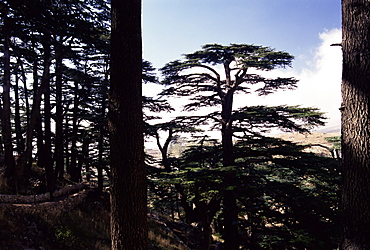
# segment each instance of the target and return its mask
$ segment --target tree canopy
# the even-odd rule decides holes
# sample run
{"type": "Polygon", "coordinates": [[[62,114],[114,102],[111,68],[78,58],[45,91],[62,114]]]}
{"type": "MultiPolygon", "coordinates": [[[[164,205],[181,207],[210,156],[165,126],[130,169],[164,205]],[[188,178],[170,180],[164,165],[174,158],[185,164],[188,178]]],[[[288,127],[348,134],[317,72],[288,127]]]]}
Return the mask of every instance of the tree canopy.
{"type": "MultiPolygon", "coordinates": [[[[247,143],[266,132],[274,128],[286,131],[307,132],[315,126],[323,125],[323,114],[315,108],[305,108],[297,106],[289,106],[283,105],[274,107],[268,106],[246,106],[238,108],[234,108],[234,95],[239,94],[249,94],[253,92],[259,95],[268,95],[280,90],[292,90],[296,88],[298,81],[292,77],[288,78],[268,78],[263,76],[263,71],[270,71],[277,68],[290,66],[293,58],[290,54],[267,47],[245,44],[231,44],[227,46],[216,44],[208,44],[203,46],[201,50],[185,55],[183,60],[177,60],[167,63],[161,70],[164,77],[162,84],[166,87],[160,95],[169,96],[177,96],[188,97],[189,102],[183,106],[185,111],[196,111],[205,107],[212,107],[214,111],[204,115],[194,115],[177,117],[174,122],[191,126],[197,126],[211,123],[213,128],[221,131],[221,141],[219,145],[222,174],[219,177],[224,188],[220,191],[222,199],[223,218],[222,223],[224,244],[227,249],[238,249],[240,240],[238,231],[239,226],[238,190],[237,186],[240,167],[238,162],[236,142],[247,143]]],[[[249,151],[245,147],[246,157],[249,151]]],[[[177,186],[179,191],[183,192],[181,187],[177,186]]]]}

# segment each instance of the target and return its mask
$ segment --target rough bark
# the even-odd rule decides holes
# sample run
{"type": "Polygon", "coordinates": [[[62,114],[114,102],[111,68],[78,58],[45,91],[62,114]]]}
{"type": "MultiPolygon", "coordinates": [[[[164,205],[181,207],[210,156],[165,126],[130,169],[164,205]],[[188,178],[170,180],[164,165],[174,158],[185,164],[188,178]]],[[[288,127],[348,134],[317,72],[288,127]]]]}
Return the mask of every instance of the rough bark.
{"type": "Polygon", "coordinates": [[[343,219],[343,235],[341,245],[341,249],[349,249],[353,250],[370,249],[370,185],[369,181],[370,177],[370,114],[369,110],[370,106],[370,13],[370,0],[342,0],[342,4],[343,24],[342,23],[343,39],[342,43],[343,51],[342,96],[342,152],[343,156],[342,163],[342,175],[343,179],[342,194],[342,202],[341,206],[343,219]]]}
{"type": "Polygon", "coordinates": [[[143,128],[141,76],[142,66],[141,25],[141,0],[112,0],[111,65],[111,85],[110,89],[108,123],[110,134],[111,193],[111,233],[112,249],[148,249],[146,185],[146,174],[144,162],[144,151],[143,128]]]}

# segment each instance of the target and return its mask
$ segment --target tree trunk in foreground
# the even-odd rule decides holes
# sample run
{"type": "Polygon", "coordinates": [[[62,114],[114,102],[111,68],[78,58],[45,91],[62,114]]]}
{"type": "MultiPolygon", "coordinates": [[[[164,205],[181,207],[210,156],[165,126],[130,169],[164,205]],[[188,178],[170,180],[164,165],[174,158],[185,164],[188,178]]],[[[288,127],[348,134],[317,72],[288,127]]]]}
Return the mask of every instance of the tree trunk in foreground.
{"type": "Polygon", "coordinates": [[[110,158],[111,174],[111,233],[112,249],[148,249],[146,185],[146,174],[144,162],[144,150],[141,81],[142,58],[141,35],[141,0],[112,0],[112,25],[111,48],[111,83],[109,100],[110,106],[108,118],[111,152],[110,158]]]}
{"type": "Polygon", "coordinates": [[[343,184],[342,189],[342,202],[341,206],[343,219],[343,232],[341,245],[341,249],[351,250],[370,249],[370,181],[370,121],[370,100],[370,0],[342,0],[343,29],[343,64],[342,87],[342,150],[343,154],[342,167],[343,184]]]}

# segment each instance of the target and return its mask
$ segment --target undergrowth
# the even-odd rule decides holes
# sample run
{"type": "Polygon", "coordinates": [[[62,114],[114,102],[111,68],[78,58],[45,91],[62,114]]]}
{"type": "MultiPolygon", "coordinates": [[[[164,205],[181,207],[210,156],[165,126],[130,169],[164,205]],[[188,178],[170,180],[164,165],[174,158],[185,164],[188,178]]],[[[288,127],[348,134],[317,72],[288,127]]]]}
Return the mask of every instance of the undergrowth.
{"type": "MultiPolygon", "coordinates": [[[[7,250],[40,249],[66,250],[89,249],[106,250],[110,249],[110,226],[109,203],[109,194],[105,194],[98,196],[92,193],[79,205],[74,209],[58,216],[52,216],[41,213],[34,212],[34,213],[24,211],[19,207],[8,204],[0,204],[0,250],[7,250]]],[[[149,219],[148,223],[149,227],[149,249],[176,249],[180,250],[187,249],[177,240],[175,235],[160,224],[153,220],[149,219]]]]}

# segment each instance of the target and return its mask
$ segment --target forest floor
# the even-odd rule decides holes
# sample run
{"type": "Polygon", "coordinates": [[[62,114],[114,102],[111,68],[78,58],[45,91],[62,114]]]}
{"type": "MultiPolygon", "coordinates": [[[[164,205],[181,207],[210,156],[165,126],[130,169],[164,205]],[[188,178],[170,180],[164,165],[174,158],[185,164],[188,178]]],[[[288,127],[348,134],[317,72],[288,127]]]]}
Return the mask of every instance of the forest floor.
{"type": "Polygon", "coordinates": [[[53,200],[33,203],[0,203],[0,249],[8,250],[27,249],[110,249],[109,244],[109,205],[105,200],[104,195],[96,196],[92,190],[85,189],[75,193],[63,195],[53,200]]]}
{"type": "MultiPolygon", "coordinates": [[[[92,249],[110,249],[109,219],[109,194],[105,192],[101,194],[97,194],[94,189],[83,189],[75,193],[62,195],[54,200],[31,203],[0,202],[0,250],[16,250],[33,249],[37,250],[92,249]]],[[[148,215],[149,227],[150,249],[199,249],[199,243],[196,239],[200,235],[194,227],[180,222],[174,222],[156,213],[152,212],[148,215]]]]}

